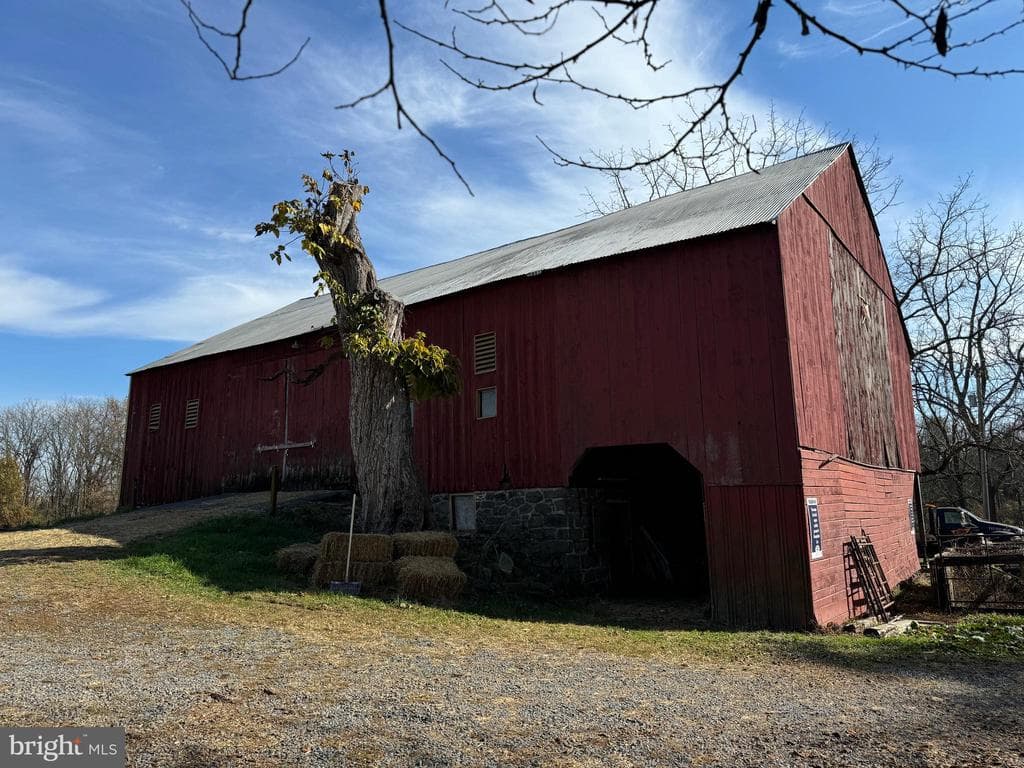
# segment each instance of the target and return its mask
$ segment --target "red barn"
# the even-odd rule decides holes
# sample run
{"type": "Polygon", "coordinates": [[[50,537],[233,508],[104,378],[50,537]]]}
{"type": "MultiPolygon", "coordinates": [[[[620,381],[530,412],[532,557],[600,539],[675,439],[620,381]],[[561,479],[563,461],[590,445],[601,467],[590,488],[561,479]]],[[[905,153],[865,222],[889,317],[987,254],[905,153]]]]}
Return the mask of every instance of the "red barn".
{"type": "MultiPolygon", "coordinates": [[[[846,542],[863,528],[871,535],[891,584],[918,570],[912,517],[918,455],[910,384],[908,344],[876,228],[850,146],[842,145],[752,173],[674,195],[548,234],[387,279],[383,285],[407,304],[407,331],[422,330],[464,362],[462,396],[415,406],[416,455],[433,496],[432,525],[457,531],[464,565],[481,582],[539,582],[554,586],[698,595],[709,599],[714,617],[731,625],[795,627],[839,621],[863,609],[857,581],[848,569],[846,542]]],[[[298,381],[326,357],[319,343],[331,321],[331,303],[325,297],[305,299],[133,371],[122,503],[134,507],[262,485],[272,464],[280,465],[288,483],[343,485],[350,477],[346,365],[336,365],[307,386],[298,381]]]]}

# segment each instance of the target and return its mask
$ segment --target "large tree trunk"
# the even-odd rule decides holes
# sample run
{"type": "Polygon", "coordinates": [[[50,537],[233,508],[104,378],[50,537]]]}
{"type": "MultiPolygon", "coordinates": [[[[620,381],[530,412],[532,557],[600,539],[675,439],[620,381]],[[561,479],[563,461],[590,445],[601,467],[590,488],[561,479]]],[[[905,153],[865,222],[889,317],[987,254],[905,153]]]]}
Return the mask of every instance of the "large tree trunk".
{"type": "MultiPolygon", "coordinates": [[[[350,428],[355,473],[368,532],[383,532],[422,529],[430,499],[414,464],[412,442],[412,418],[409,393],[405,380],[394,367],[372,356],[350,357],[351,385],[350,410],[350,428]]],[[[375,292],[383,311],[387,333],[394,340],[401,340],[404,315],[403,304],[379,288],[374,267],[363,249],[351,197],[359,192],[348,185],[338,184],[333,192],[345,202],[332,212],[337,231],[344,234],[350,244],[331,242],[325,237],[321,244],[327,255],[318,260],[322,269],[349,295],[375,292]]],[[[347,308],[338,295],[333,295],[339,330],[346,327],[347,308]]]]}

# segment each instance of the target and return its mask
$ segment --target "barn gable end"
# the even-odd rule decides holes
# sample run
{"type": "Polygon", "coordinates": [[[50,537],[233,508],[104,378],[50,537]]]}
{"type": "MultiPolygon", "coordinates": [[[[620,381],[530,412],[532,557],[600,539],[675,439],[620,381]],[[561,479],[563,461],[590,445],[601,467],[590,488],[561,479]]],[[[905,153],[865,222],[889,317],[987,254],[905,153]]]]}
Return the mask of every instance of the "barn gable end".
{"type": "Polygon", "coordinates": [[[849,569],[847,542],[863,529],[872,536],[890,581],[896,584],[918,570],[911,514],[919,460],[910,381],[909,350],[878,235],[865,197],[852,151],[845,152],[779,217],[779,236],[786,295],[786,312],[799,449],[803,466],[804,506],[815,501],[823,540],[822,552],[810,564],[816,619],[820,624],[839,620],[864,610],[863,597],[855,588],[856,576],[849,569]]]}

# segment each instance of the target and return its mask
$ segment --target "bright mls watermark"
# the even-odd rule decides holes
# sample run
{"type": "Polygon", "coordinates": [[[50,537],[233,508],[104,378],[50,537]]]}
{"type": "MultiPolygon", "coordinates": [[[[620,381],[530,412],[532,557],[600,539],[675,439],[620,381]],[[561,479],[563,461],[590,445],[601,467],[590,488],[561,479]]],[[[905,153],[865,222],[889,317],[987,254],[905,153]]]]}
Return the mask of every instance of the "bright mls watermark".
{"type": "Polygon", "coordinates": [[[125,730],[120,728],[4,728],[0,730],[0,766],[10,766],[20,768],[32,768],[36,766],[71,765],[81,768],[125,768],[125,730]]]}

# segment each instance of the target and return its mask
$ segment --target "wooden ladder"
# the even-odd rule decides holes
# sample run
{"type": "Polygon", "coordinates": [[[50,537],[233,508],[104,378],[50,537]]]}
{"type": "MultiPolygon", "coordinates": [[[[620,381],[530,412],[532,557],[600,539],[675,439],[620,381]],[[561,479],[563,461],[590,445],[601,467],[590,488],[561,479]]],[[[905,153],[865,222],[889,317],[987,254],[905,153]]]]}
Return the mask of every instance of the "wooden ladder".
{"type": "Polygon", "coordinates": [[[875,549],[869,535],[862,530],[860,536],[851,536],[849,545],[860,577],[862,588],[867,599],[868,606],[872,614],[883,622],[889,621],[890,616],[889,612],[894,603],[892,592],[880,563],[875,549]]]}

